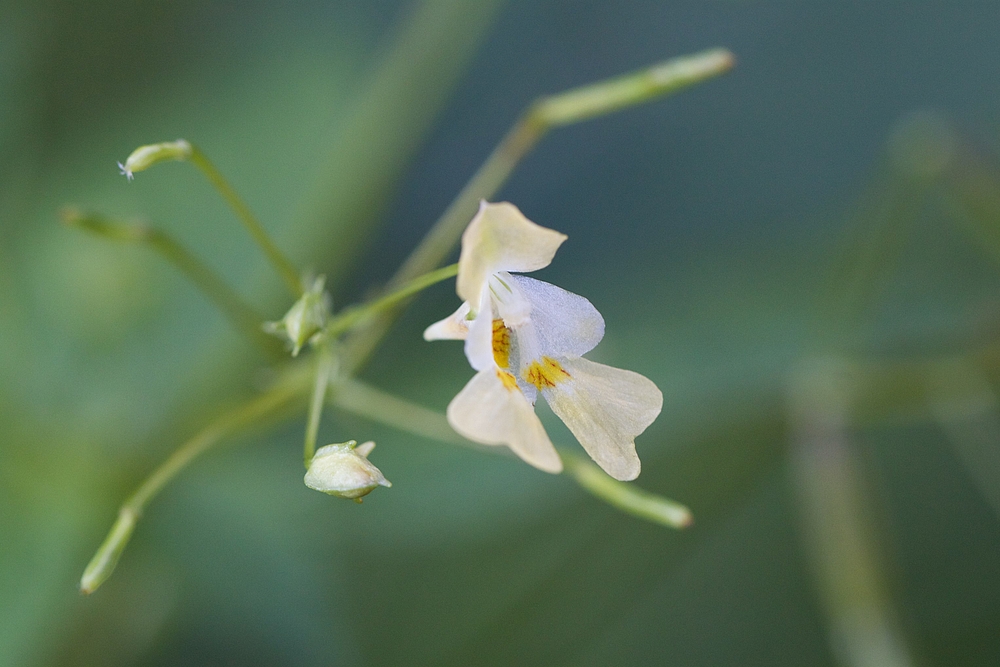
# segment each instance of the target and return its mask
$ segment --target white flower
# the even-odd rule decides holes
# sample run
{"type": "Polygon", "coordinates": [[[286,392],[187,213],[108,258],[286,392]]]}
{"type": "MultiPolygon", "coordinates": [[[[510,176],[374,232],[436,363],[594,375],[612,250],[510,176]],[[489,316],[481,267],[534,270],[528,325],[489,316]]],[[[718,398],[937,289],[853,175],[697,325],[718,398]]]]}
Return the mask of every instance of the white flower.
{"type": "Polygon", "coordinates": [[[482,204],[463,235],[456,290],[465,303],[451,316],[427,328],[424,339],[465,339],[465,353],[477,373],[449,405],[446,413],[453,428],[463,436],[485,445],[507,444],[519,457],[537,468],[554,473],[561,471],[562,462],[533,409],[539,392],[591,456],[609,475],[620,480],[633,480],[641,470],[633,439],[647,428],[661,411],[662,395],[656,385],[642,375],[592,362],[581,357],[596,346],[604,334],[604,319],[588,300],[553,285],[509,272],[533,271],[547,266],[566,236],[531,222],[512,203],[482,204]]]}

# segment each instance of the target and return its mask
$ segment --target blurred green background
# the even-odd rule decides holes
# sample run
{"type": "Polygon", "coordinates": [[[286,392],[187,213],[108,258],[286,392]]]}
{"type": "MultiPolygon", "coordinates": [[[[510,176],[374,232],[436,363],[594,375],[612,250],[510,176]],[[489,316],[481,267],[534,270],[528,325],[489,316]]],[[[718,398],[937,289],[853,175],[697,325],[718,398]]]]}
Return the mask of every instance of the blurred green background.
{"type": "MultiPolygon", "coordinates": [[[[2,0],[0,9],[0,665],[470,665],[1000,665],[1000,422],[995,388],[1000,367],[988,352],[1000,335],[1000,76],[1000,5],[994,2],[443,2],[79,2],[2,0]],[[321,426],[321,442],[375,439],[374,461],[394,484],[356,505],[310,491],[301,483],[301,418],[252,434],[203,457],[152,503],[115,575],[91,598],[77,593],[77,579],[126,494],[183,438],[261,384],[268,366],[189,284],[143,248],[110,245],[57,223],[63,204],[154,222],[183,240],[271,318],[288,308],[278,282],[218,197],[189,165],[165,165],[126,183],[114,165],[139,144],[185,137],[203,147],[297,262],[329,275],[336,305],[358,299],[386,280],[532,98],[713,46],[730,47],[740,60],[735,72],[666,100],[554,132],[521,165],[498,196],[570,237],[542,278],[590,298],[607,320],[607,335],[591,358],[644,373],[664,389],[664,414],[637,442],[644,470],[636,484],[690,505],[695,527],[674,532],[619,513],[574,486],[515,461],[425,440],[331,410],[321,426]],[[917,367],[913,382],[840,383],[834,376],[870,358],[917,367]]],[[[441,411],[471,374],[459,344],[424,344],[419,332],[457,307],[452,283],[429,289],[407,312],[362,375],[379,387],[441,411]]],[[[555,437],[571,437],[546,415],[555,437]]]]}

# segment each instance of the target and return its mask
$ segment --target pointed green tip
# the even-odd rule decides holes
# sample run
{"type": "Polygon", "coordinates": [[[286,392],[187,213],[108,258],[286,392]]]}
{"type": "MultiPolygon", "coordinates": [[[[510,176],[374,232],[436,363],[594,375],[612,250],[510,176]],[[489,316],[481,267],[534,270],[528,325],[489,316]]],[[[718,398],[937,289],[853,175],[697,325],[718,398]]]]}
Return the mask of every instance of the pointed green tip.
{"type": "Polygon", "coordinates": [[[123,508],[107,536],[85,569],[80,582],[80,592],[89,595],[98,589],[112,574],[134,530],[138,516],[132,509],[123,508]]]}
{"type": "Polygon", "coordinates": [[[613,506],[638,518],[676,529],[687,528],[693,524],[693,515],[687,507],[668,498],[643,490],[628,483],[616,480],[609,476],[596,465],[577,455],[566,452],[560,452],[568,472],[582,488],[613,506]]]}

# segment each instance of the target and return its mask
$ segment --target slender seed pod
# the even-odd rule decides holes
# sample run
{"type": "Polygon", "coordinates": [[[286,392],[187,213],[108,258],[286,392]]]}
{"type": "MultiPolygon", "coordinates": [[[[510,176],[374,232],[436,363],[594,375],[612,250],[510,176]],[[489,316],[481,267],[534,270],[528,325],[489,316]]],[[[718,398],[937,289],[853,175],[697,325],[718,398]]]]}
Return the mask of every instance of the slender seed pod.
{"type": "Polygon", "coordinates": [[[180,161],[187,161],[191,156],[194,150],[188,141],[181,139],[173,142],[165,142],[141,146],[134,150],[128,157],[124,164],[118,163],[121,174],[126,176],[129,181],[133,180],[135,172],[142,171],[160,162],[169,160],[180,161]]]}

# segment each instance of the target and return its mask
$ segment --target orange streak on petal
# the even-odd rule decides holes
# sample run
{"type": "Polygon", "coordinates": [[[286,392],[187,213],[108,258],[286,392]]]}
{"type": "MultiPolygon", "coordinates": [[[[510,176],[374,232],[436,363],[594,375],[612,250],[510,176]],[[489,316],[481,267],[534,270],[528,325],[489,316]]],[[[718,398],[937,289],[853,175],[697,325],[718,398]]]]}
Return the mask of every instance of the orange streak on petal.
{"type": "Polygon", "coordinates": [[[525,381],[541,390],[555,387],[556,385],[569,379],[572,376],[554,359],[546,356],[537,361],[532,362],[523,375],[525,381]]]}
{"type": "Polygon", "coordinates": [[[493,320],[492,348],[495,361],[500,368],[508,368],[510,364],[511,330],[505,326],[504,321],[498,318],[493,320]]]}

